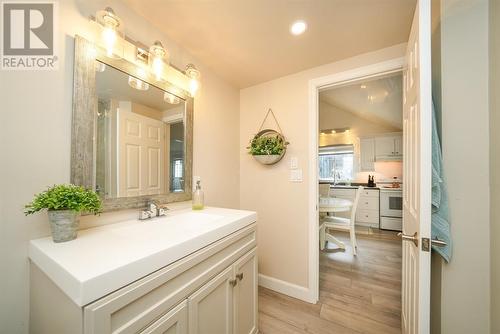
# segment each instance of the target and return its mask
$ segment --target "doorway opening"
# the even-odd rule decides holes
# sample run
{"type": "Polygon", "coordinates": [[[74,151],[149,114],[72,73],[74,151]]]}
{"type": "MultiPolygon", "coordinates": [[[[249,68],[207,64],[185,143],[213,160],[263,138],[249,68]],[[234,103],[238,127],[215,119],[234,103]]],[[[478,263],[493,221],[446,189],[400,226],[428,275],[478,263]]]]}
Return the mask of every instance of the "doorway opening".
{"type": "Polygon", "coordinates": [[[373,330],[388,333],[398,333],[401,329],[401,295],[402,243],[397,233],[402,231],[403,127],[403,81],[402,72],[398,71],[337,85],[319,90],[318,149],[319,229],[319,302],[339,324],[356,331],[373,330]]]}

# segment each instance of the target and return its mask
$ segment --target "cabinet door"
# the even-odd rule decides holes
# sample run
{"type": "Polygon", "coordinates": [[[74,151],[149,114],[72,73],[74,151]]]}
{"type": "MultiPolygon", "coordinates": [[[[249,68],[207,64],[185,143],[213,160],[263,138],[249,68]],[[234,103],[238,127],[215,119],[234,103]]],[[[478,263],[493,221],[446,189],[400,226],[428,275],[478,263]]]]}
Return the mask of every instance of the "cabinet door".
{"type": "Polygon", "coordinates": [[[395,155],[394,139],[393,135],[389,137],[376,137],[375,142],[375,148],[376,156],[379,157],[390,156],[395,155]]]}
{"type": "Polygon", "coordinates": [[[258,311],[258,304],[257,300],[258,296],[257,285],[258,276],[256,248],[245,255],[234,264],[234,275],[237,280],[237,283],[234,289],[234,334],[250,334],[257,333],[258,327],[257,317],[258,311]]]}
{"type": "Polygon", "coordinates": [[[141,332],[141,334],[188,334],[188,316],[187,299],[173,309],[159,319],[151,325],[141,332]]]}
{"type": "Polygon", "coordinates": [[[232,333],[233,327],[233,287],[234,281],[232,265],[203,286],[188,298],[189,320],[189,334],[228,334],[232,333]]]}
{"type": "Polygon", "coordinates": [[[366,138],[360,140],[360,171],[374,171],[375,151],[375,142],[373,138],[366,138]]]}
{"type": "Polygon", "coordinates": [[[398,136],[394,137],[394,144],[395,154],[398,155],[402,155],[403,153],[402,136],[398,136]]]}

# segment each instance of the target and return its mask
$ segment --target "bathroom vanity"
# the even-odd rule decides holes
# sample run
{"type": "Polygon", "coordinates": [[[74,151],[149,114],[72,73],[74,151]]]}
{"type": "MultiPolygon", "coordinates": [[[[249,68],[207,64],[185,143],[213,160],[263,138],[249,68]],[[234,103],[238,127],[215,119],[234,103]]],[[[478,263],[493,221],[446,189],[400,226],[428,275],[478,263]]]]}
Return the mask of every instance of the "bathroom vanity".
{"type": "Polygon", "coordinates": [[[29,247],[30,267],[30,332],[35,333],[83,333],[87,334],[122,333],[257,333],[257,268],[256,213],[248,211],[214,208],[208,208],[201,211],[181,210],[172,212],[165,216],[145,221],[133,220],[80,231],[77,239],[66,243],[55,243],[49,238],[32,240],[29,247]]]}

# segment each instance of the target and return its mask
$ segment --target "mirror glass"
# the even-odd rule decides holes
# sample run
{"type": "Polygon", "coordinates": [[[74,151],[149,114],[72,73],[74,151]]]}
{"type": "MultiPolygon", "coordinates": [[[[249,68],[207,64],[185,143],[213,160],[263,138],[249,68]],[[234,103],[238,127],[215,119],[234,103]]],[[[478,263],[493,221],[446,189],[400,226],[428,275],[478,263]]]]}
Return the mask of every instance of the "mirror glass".
{"type": "Polygon", "coordinates": [[[185,125],[186,105],[185,100],[96,60],[96,84],[97,104],[95,128],[95,179],[96,191],[105,199],[121,198],[184,192],[185,186],[185,125]]]}

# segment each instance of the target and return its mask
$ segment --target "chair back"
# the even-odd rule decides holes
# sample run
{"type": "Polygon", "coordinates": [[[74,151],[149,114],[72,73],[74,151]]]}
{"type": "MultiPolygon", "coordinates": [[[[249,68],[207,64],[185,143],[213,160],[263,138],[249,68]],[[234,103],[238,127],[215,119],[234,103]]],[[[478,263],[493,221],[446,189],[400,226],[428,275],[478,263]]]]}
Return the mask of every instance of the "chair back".
{"type": "Polygon", "coordinates": [[[350,224],[353,225],[355,224],[356,213],[360,197],[361,193],[362,193],[364,188],[363,186],[359,186],[356,191],[355,199],[353,205],[351,209],[351,213],[350,224]]]}
{"type": "Polygon", "coordinates": [[[319,196],[322,197],[330,197],[330,184],[328,183],[326,184],[319,184],[319,196]]]}

